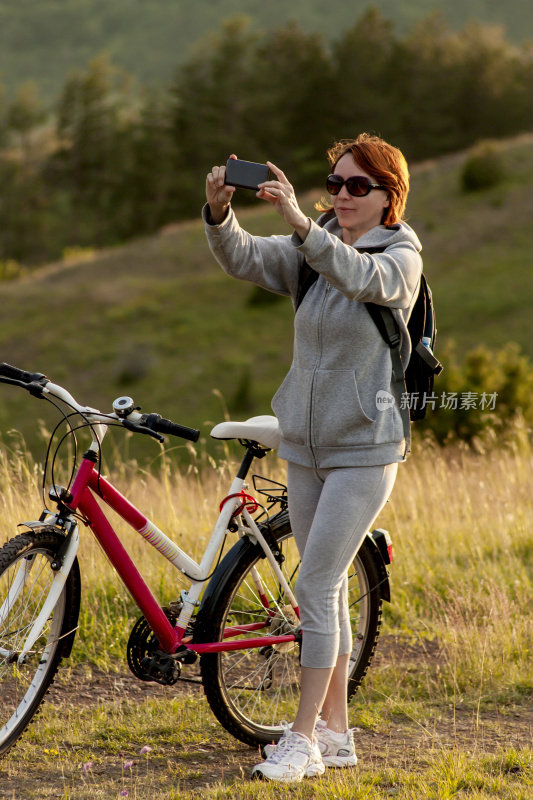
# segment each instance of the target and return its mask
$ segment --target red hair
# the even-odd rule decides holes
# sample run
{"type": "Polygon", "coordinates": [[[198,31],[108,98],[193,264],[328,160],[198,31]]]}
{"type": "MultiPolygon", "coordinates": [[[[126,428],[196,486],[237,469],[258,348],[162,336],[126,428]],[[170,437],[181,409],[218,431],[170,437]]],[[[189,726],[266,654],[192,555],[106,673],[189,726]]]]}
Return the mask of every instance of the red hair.
{"type": "MultiPolygon", "coordinates": [[[[327,157],[332,171],[344,155],[351,153],[355,163],[386,189],[389,199],[389,206],[384,209],[382,224],[387,225],[392,225],[398,222],[403,218],[409,187],[409,175],[407,163],[401,151],[397,148],[389,144],[379,137],[363,133],[355,139],[348,139],[335,142],[327,152],[327,157]]],[[[315,207],[320,211],[326,211],[332,208],[331,202],[322,199],[315,207]]]]}

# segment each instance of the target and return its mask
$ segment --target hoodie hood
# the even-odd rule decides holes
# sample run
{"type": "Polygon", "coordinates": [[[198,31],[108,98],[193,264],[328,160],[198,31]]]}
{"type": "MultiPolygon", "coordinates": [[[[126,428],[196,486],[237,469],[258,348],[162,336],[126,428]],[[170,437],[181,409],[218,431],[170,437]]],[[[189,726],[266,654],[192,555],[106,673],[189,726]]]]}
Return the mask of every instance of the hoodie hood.
{"type": "MultiPolygon", "coordinates": [[[[376,226],[365,233],[352,245],[357,248],[383,247],[384,248],[395,245],[409,242],[417,252],[421,252],[422,246],[417,235],[411,227],[406,222],[402,222],[389,226],[382,225],[376,226]]],[[[327,231],[332,234],[342,238],[342,230],[335,215],[333,217],[327,220],[323,227],[327,231]]],[[[331,216],[331,212],[327,212],[318,219],[316,224],[321,225],[325,217],[331,216]]]]}

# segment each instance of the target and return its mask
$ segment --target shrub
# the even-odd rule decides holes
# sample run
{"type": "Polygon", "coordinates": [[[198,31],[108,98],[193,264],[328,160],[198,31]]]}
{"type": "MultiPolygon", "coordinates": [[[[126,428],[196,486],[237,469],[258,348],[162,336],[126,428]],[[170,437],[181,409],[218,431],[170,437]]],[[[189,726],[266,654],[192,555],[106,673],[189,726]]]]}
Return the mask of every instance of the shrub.
{"type": "Polygon", "coordinates": [[[461,365],[456,358],[453,342],[438,356],[445,365],[444,373],[436,379],[434,389],[435,407],[428,409],[426,418],[421,425],[421,430],[430,430],[440,444],[460,439],[470,444],[487,433],[497,434],[497,441],[502,441],[517,428],[515,422],[523,422],[530,431],[533,426],[533,365],[515,343],[509,343],[496,352],[481,345],[467,353],[461,365]]]}
{"type": "Polygon", "coordinates": [[[136,384],[148,375],[154,366],[154,357],[149,347],[127,345],[117,356],[114,372],[116,380],[119,386],[126,387],[136,384]]]}
{"type": "Polygon", "coordinates": [[[460,176],[462,192],[469,192],[478,191],[490,188],[501,183],[504,179],[505,171],[501,150],[494,142],[482,142],[471,149],[470,154],[464,164],[460,176]]]}
{"type": "Polygon", "coordinates": [[[0,260],[0,281],[6,281],[15,280],[26,273],[27,269],[13,259],[9,259],[5,260],[0,260]]]}

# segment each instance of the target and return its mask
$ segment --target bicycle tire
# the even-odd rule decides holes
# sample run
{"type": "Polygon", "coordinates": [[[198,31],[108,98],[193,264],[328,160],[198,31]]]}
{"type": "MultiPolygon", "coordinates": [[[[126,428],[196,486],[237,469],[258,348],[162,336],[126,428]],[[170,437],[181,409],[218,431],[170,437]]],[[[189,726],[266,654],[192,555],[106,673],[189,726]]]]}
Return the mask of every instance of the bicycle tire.
{"type": "Polygon", "coordinates": [[[34,718],[55,675],[63,658],[70,655],[78,620],[80,601],[80,575],[78,561],[75,559],[57,603],[34,646],[22,664],[16,663],[16,655],[20,650],[33,623],[37,617],[56,574],[50,566],[64,537],[61,533],[46,531],[35,533],[24,533],[7,542],[0,550],[0,694],[2,701],[0,705],[0,755],[4,754],[12,747],[34,718]],[[17,574],[24,578],[19,592],[14,589],[17,574]],[[28,571],[25,577],[19,570],[28,571]]]}
{"type": "MultiPolygon", "coordinates": [[[[200,666],[205,695],[214,714],[225,729],[242,742],[255,746],[278,740],[283,730],[281,721],[294,719],[299,699],[300,645],[298,640],[288,645],[206,654],[201,655],[200,666]]],[[[217,642],[222,640],[224,629],[230,624],[235,626],[258,618],[265,613],[250,573],[254,565],[259,571],[271,604],[280,620],[282,633],[294,630],[294,621],[286,612],[290,607],[281,594],[279,584],[259,545],[244,537],[226,556],[209,585],[198,614],[193,638],[195,642],[217,642]]],[[[353,695],[363,679],[373,657],[381,624],[383,575],[386,571],[374,541],[366,536],[349,572],[349,594],[354,642],[347,691],[348,699],[353,695]]],[[[291,586],[295,584],[299,560],[287,513],[279,513],[270,523],[271,536],[284,555],[283,568],[291,586]]],[[[259,630],[247,635],[256,637],[262,635],[259,630]]],[[[265,630],[266,635],[272,635],[272,626],[265,630]]]]}

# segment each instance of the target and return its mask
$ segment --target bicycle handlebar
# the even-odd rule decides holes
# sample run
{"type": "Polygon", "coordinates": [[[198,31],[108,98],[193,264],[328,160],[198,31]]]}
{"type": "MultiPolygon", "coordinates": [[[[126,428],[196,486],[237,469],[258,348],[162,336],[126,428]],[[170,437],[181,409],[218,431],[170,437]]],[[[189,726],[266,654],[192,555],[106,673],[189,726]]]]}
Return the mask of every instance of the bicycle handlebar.
{"type": "Polygon", "coordinates": [[[142,416],[141,424],[155,432],[172,435],[191,441],[196,442],[200,435],[200,430],[181,425],[154,413],[142,416]]]}
{"type": "Polygon", "coordinates": [[[135,410],[131,415],[131,419],[113,413],[109,414],[104,414],[93,408],[83,407],[61,386],[51,383],[44,374],[25,371],[4,362],[0,364],[0,382],[8,383],[29,390],[32,395],[39,397],[49,394],[62,400],[77,411],[90,418],[94,422],[105,424],[112,420],[118,421],[128,430],[152,436],[160,441],[165,441],[157,434],[164,434],[176,436],[196,443],[200,435],[200,431],[174,422],[155,413],[139,415],[135,410]]]}
{"type": "Polygon", "coordinates": [[[43,378],[47,380],[45,375],[41,373],[32,373],[18,368],[4,362],[0,364],[0,375],[4,376],[13,380],[19,381],[25,384],[41,381],[43,378]]]}

